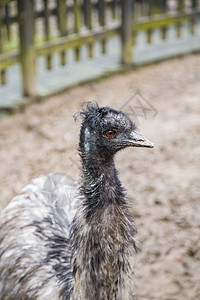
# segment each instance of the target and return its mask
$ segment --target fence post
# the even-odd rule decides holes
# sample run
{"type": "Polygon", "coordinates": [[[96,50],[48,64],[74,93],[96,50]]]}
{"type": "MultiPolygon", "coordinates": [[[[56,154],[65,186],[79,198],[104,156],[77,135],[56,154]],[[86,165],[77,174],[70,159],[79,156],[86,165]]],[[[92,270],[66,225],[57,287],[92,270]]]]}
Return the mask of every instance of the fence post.
{"type": "Polygon", "coordinates": [[[121,0],[122,19],[121,34],[121,39],[122,49],[121,56],[121,60],[124,65],[130,65],[133,63],[132,56],[132,35],[133,27],[132,29],[133,19],[132,21],[133,15],[133,0],[121,0]]]}
{"type": "Polygon", "coordinates": [[[34,36],[33,19],[34,15],[33,2],[32,0],[18,0],[18,14],[19,20],[20,42],[20,55],[22,75],[23,95],[29,97],[33,97],[36,95],[35,74],[35,67],[34,44],[34,36]]]}

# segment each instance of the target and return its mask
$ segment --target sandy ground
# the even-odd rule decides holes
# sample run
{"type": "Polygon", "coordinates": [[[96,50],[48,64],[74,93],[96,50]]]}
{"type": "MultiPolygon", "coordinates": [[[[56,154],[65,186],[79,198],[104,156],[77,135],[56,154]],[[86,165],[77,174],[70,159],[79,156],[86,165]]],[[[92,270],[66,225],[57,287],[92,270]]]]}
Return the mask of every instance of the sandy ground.
{"type": "Polygon", "coordinates": [[[0,203],[1,209],[32,178],[42,173],[53,172],[63,172],[78,180],[79,174],[79,158],[76,151],[79,132],[80,121],[73,121],[72,113],[79,111],[82,104],[86,101],[96,99],[100,105],[110,105],[117,109],[123,107],[123,110],[129,112],[138,124],[142,133],[155,143],[155,149],[132,148],[119,153],[116,159],[116,164],[120,172],[121,179],[126,189],[135,218],[138,231],[137,238],[139,246],[141,250],[136,257],[136,286],[138,299],[156,299],[161,300],[190,299],[196,300],[200,299],[200,177],[199,173],[200,161],[200,55],[192,55],[180,59],[176,59],[121,75],[117,75],[105,80],[75,88],[59,96],[49,99],[42,103],[29,106],[24,113],[20,113],[7,117],[0,121],[0,203]]]}

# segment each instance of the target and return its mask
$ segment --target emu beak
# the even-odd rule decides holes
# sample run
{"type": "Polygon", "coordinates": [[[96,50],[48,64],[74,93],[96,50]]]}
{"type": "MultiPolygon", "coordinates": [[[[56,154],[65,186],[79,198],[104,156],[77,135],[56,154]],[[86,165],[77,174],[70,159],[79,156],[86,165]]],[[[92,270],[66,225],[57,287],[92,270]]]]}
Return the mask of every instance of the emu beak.
{"type": "Polygon", "coordinates": [[[128,144],[133,147],[142,147],[153,148],[154,146],[155,145],[151,142],[145,137],[139,133],[135,131],[132,131],[127,141],[128,144]]]}

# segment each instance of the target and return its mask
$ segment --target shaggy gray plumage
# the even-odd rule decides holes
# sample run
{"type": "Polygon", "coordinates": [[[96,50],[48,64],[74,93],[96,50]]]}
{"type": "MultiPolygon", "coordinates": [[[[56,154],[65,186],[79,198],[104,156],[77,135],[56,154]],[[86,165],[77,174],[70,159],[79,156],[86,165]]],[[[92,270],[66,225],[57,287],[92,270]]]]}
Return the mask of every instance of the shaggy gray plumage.
{"type": "Polygon", "coordinates": [[[127,203],[124,191],[119,180],[113,159],[114,153],[128,146],[135,146],[154,147],[147,139],[135,132],[134,124],[126,114],[107,107],[99,108],[97,104],[89,104],[80,114],[83,120],[81,128],[79,149],[82,165],[82,174],[79,187],[73,180],[61,174],[53,174],[43,175],[33,180],[31,184],[25,187],[21,195],[14,198],[0,214],[0,300],[33,299],[105,300],[124,299],[129,300],[134,298],[134,294],[131,262],[136,246],[134,238],[135,232],[134,220],[127,203]]]}

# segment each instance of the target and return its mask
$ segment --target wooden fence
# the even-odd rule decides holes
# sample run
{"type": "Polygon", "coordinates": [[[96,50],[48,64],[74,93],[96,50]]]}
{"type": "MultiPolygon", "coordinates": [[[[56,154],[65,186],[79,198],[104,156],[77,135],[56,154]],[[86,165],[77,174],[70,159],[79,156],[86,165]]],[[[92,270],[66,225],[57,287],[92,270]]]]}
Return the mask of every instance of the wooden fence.
{"type": "Polygon", "coordinates": [[[94,57],[94,46],[96,42],[100,42],[102,54],[106,53],[106,46],[107,40],[114,36],[121,37],[121,64],[129,66],[134,63],[133,54],[135,40],[138,33],[142,31],[145,32],[148,44],[152,42],[152,35],[155,29],[160,29],[163,39],[167,39],[168,28],[173,25],[175,28],[178,39],[181,35],[182,25],[188,21],[191,35],[195,34],[196,24],[200,16],[200,0],[153,0],[146,1],[120,0],[46,0],[0,0],[0,73],[1,85],[6,84],[6,72],[8,68],[15,64],[20,64],[22,72],[22,82],[24,96],[35,97],[38,95],[35,82],[36,74],[36,58],[45,56],[47,69],[52,69],[52,58],[55,53],[59,53],[60,59],[60,64],[64,66],[67,64],[66,57],[66,52],[71,48],[74,52],[76,61],[81,61],[81,48],[86,45],[88,50],[88,57],[94,57]]]}

